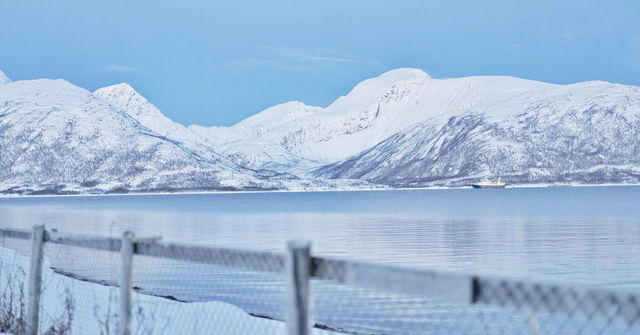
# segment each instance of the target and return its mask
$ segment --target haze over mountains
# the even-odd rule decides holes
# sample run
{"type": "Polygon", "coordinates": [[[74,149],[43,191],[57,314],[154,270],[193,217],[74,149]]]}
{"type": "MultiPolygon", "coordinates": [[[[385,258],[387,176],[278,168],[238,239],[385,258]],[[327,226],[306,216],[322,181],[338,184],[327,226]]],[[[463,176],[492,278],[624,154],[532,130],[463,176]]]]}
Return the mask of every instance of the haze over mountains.
{"type": "Polygon", "coordinates": [[[62,80],[41,79],[12,82],[0,71],[0,193],[85,193],[204,190],[329,189],[389,187],[462,186],[483,177],[500,176],[510,184],[547,183],[599,184],[640,182],[640,88],[597,81],[566,85],[556,85],[510,77],[494,76],[436,79],[417,69],[398,69],[364,81],[326,108],[310,106],[294,101],[271,107],[230,127],[184,126],[174,122],[127,84],[114,85],[91,92],[62,80]]]}

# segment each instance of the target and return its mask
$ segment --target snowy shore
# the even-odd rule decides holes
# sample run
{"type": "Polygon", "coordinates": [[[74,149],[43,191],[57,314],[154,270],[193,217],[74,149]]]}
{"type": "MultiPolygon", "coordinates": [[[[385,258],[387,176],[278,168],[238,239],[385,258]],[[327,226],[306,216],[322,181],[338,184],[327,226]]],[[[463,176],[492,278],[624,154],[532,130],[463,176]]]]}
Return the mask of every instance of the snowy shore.
{"type": "MultiPolygon", "coordinates": [[[[90,193],[66,194],[41,194],[37,195],[17,194],[0,194],[0,199],[5,198],[39,198],[62,197],[100,197],[123,196],[144,196],[167,195],[195,195],[218,194],[245,194],[268,193],[297,193],[338,192],[357,192],[380,191],[400,191],[423,190],[448,190],[471,189],[471,186],[434,186],[432,187],[400,188],[387,187],[375,188],[329,189],[299,190],[295,189],[287,190],[263,190],[241,191],[195,191],[173,192],[139,192],[117,193],[106,193],[102,194],[90,193]]],[[[609,183],[605,184],[519,184],[507,185],[506,188],[538,188],[561,187],[635,187],[640,186],[640,184],[620,184],[609,183]]]]}
{"type": "MultiPolygon", "coordinates": [[[[132,334],[218,334],[222,335],[249,334],[286,334],[286,323],[252,316],[230,304],[215,301],[209,302],[185,303],[133,292],[133,307],[132,334]]],[[[43,287],[40,317],[40,331],[54,330],[54,334],[69,332],[73,334],[116,334],[117,328],[119,291],[117,287],[105,286],[73,279],[56,273],[47,265],[43,272],[43,287]]],[[[8,320],[7,315],[13,315],[13,325],[6,325],[8,333],[14,333],[26,316],[26,299],[29,265],[29,259],[13,250],[0,247],[0,307],[2,320],[8,320]]],[[[311,334],[332,334],[327,330],[313,329],[311,334]]]]}

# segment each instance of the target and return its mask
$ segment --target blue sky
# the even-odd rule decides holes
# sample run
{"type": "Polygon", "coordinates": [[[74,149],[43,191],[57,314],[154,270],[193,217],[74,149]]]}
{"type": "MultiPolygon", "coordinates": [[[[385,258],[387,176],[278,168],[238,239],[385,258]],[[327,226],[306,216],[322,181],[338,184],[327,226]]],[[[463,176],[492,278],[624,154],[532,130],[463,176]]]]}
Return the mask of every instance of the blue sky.
{"type": "Polygon", "coordinates": [[[420,67],[435,78],[481,75],[508,75],[557,83],[570,83],[588,80],[602,80],[640,86],[640,0],[493,1],[359,1],[353,0],[293,1],[53,1],[45,2],[0,0],[0,68],[13,80],[41,78],[63,78],[90,90],[126,81],[174,120],[183,124],[230,125],[275,104],[297,99],[311,105],[326,106],[362,80],[399,67],[420,67]]]}

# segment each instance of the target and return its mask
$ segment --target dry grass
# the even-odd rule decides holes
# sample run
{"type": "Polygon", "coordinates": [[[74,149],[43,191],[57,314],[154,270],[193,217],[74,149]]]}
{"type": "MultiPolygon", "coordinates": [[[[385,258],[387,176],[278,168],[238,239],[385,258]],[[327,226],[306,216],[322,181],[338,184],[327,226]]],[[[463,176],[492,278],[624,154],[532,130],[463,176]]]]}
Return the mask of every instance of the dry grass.
{"type": "MultiPolygon", "coordinates": [[[[0,297],[0,332],[16,335],[22,335],[27,333],[27,325],[26,318],[27,311],[25,299],[25,273],[24,269],[20,267],[17,272],[6,271],[0,262],[0,277],[7,281],[0,297]]],[[[66,289],[63,295],[64,299],[64,308],[62,314],[54,318],[52,323],[48,328],[40,333],[44,335],[70,335],[75,309],[75,301],[70,291],[66,289]]]]}

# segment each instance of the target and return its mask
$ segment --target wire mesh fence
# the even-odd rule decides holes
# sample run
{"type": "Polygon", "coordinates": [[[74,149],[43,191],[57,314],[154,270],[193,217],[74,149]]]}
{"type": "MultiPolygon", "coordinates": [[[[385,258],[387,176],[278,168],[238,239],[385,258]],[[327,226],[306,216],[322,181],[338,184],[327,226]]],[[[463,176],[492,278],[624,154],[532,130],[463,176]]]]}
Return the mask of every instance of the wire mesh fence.
{"type": "MultiPolygon", "coordinates": [[[[165,313],[160,323],[169,325],[182,324],[186,333],[201,334],[284,334],[284,298],[286,287],[283,274],[284,262],[282,257],[274,254],[227,249],[212,248],[153,242],[141,242],[137,247],[134,268],[139,266],[147,271],[147,276],[137,275],[134,270],[134,285],[139,292],[152,293],[177,301],[171,313],[165,313]],[[182,308],[183,301],[198,302],[201,309],[209,311],[203,319],[203,313],[194,314],[191,309],[182,308]]],[[[133,301],[154,311],[166,309],[166,300],[148,299],[148,295],[135,295],[133,301]]],[[[153,334],[164,332],[158,330],[154,330],[153,334]]]]}
{"type": "Polygon", "coordinates": [[[351,334],[640,334],[640,307],[638,295],[603,290],[501,279],[454,275],[351,262],[329,261],[318,258],[314,260],[316,268],[315,276],[328,280],[314,280],[312,292],[315,303],[313,310],[316,323],[328,328],[351,334]]]}
{"type": "MultiPolygon", "coordinates": [[[[131,282],[122,276],[127,270],[125,239],[80,235],[46,231],[38,327],[38,334],[303,334],[640,334],[640,295],[632,293],[463,275],[315,257],[310,257],[308,247],[291,245],[287,254],[167,243],[156,238],[131,240],[131,282]]],[[[33,260],[32,235],[29,230],[0,229],[0,331],[16,334],[30,333],[28,312],[32,289],[29,284],[33,260]]]]}
{"type": "Polygon", "coordinates": [[[505,309],[450,303],[444,301],[403,294],[395,294],[377,290],[346,287],[342,285],[328,285],[318,280],[312,292],[315,302],[313,312],[315,323],[342,332],[352,334],[491,334],[531,334],[526,313],[505,309]]]}
{"type": "Polygon", "coordinates": [[[524,309],[537,314],[536,320],[532,320],[532,326],[536,332],[547,334],[636,334],[640,332],[640,302],[638,295],[626,294],[604,290],[587,289],[567,286],[547,285],[518,281],[511,281],[496,279],[477,278],[474,285],[478,287],[475,299],[477,304],[481,304],[516,309],[524,309]]]}

